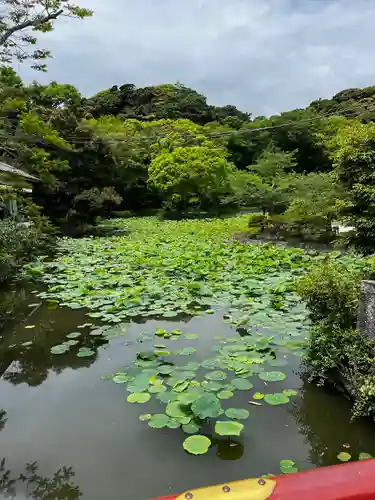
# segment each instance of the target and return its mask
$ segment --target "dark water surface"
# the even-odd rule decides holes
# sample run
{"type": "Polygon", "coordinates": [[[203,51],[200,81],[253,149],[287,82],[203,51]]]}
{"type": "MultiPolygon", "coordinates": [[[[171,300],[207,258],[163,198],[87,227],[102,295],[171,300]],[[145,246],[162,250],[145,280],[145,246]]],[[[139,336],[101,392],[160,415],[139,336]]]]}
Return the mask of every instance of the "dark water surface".
{"type": "MultiPolygon", "coordinates": [[[[350,403],[341,396],[303,382],[299,376],[299,359],[290,355],[288,367],[282,369],[287,375],[287,380],[271,384],[273,389],[299,389],[299,395],[288,404],[274,407],[268,405],[254,406],[247,403],[255,391],[264,389],[264,382],[258,379],[253,390],[239,392],[224,406],[248,408],[251,416],[244,422],[245,428],[236,445],[224,438],[213,441],[214,445],[206,455],[198,457],[187,454],[181,446],[185,436],[180,430],[150,429],[146,423],[138,420],[139,414],[158,411],[158,403],[136,405],[128,404],[123,386],[100,378],[104,374],[113,373],[132,361],[137,350],[147,350],[154,342],[139,344],[140,333],[151,333],[157,328],[181,328],[184,332],[199,333],[199,341],[177,340],[176,347],[199,345],[199,357],[211,357],[212,336],[221,335],[225,337],[238,335],[230,325],[223,323],[221,311],[213,315],[203,315],[184,322],[149,321],[144,324],[131,324],[126,334],[102,345],[93,358],[79,358],[72,352],[59,356],[50,354],[50,347],[65,340],[65,336],[87,321],[83,310],[49,309],[45,304],[29,309],[27,304],[36,303],[35,296],[25,294],[23,301],[24,306],[16,320],[3,334],[4,338],[0,351],[0,410],[0,458],[6,459],[0,470],[0,490],[3,494],[12,487],[16,498],[66,498],[70,500],[82,497],[91,500],[141,500],[197,487],[279,471],[279,460],[294,459],[300,470],[337,463],[336,456],[347,442],[354,457],[360,452],[375,454],[375,433],[372,423],[362,418],[350,424],[350,403]],[[27,478],[9,485],[9,480],[18,479],[21,473],[27,478]],[[31,340],[33,345],[20,345],[31,340]],[[28,330],[25,325],[37,325],[28,330]]],[[[186,362],[195,359],[194,355],[186,358],[186,362]]]]}

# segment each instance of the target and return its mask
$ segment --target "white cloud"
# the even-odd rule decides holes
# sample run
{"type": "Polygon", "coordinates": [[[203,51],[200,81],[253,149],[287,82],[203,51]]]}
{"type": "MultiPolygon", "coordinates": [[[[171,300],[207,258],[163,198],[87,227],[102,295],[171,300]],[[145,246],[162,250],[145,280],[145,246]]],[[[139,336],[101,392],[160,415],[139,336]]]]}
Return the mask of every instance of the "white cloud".
{"type": "Polygon", "coordinates": [[[233,104],[254,114],[266,114],[303,106],[320,96],[327,97],[345,88],[358,87],[375,84],[375,60],[373,53],[375,38],[375,2],[371,0],[252,0],[109,0],[83,0],[81,4],[94,9],[95,17],[83,21],[67,20],[59,21],[54,32],[43,37],[56,58],[50,62],[48,75],[38,75],[21,65],[21,75],[28,80],[35,78],[45,81],[53,79],[74,84],[84,93],[89,95],[115,84],[133,83],[139,86],[179,81],[207,95],[209,102],[220,105],[233,104]]]}

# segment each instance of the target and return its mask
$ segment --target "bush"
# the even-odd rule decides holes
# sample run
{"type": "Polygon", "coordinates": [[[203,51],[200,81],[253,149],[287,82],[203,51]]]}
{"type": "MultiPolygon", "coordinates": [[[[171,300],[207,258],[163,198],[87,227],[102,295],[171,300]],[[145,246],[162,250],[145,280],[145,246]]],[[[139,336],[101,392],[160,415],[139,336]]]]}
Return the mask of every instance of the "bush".
{"type": "Polygon", "coordinates": [[[31,222],[19,223],[11,219],[0,220],[0,282],[4,281],[9,278],[15,275],[20,266],[21,266],[38,254],[48,252],[53,242],[53,233],[49,225],[42,217],[38,222],[31,222]]]}
{"type": "Polygon", "coordinates": [[[327,261],[314,267],[310,270],[309,274],[301,279],[298,285],[298,292],[304,300],[310,312],[311,319],[315,322],[319,322],[323,321],[327,324],[331,325],[335,325],[341,328],[355,328],[359,301],[359,288],[361,279],[365,276],[365,269],[349,269],[340,261],[327,261]]]}
{"type": "Polygon", "coordinates": [[[297,285],[297,290],[306,303],[313,324],[310,335],[305,363],[311,378],[321,383],[328,381],[338,383],[344,386],[349,392],[354,401],[354,408],[353,415],[367,415],[375,413],[375,378],[374,355],[375,342],[356,329],[360,283],[362,279],[371,277],[373,270],[373,262],[369,260],[354,261],[348,259],[341,261],[328,261],[314,267],[297,285]]]}

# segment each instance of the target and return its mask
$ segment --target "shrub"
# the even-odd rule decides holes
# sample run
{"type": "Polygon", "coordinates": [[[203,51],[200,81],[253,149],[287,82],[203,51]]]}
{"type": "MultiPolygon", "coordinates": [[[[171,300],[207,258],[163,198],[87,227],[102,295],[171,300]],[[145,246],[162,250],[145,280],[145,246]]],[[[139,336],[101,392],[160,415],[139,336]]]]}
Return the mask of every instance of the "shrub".
{"type": "Polygon", "coordinates": [[[53,240],[53,235],[52,230],[46,232],[46,228],[51,229],[42,217],[39,221],[20,223],[10,219],[0,220],[0,282],[12,277],[22,265],[39,253],[46,253],[51,247],[53,240]]]}
{"type": "MultiPolygon", "coordinates": [[[[307,275],[301,279],[298,285],[298,291],[305,302],[310,312],[311,319],[315,322],[323,322],[330,325],[335,325],[341,328],[355,328],[359,301],[359,290],[360,282],[365,274],[365,270],[361,268],[349,269],[341,262],[328,260],[313,267],[307,275]]],[[[370,268],[363,263],[363,267],[370,268]]]]}
{"type": "Polygon", "coordinates": [[[375,406],[375,378],[374,355],[375,342],[356,329],[360,283],[362,279],[371,277],[373,270],[373,261],[364,259],[355,261],[348,259],[341,261],[326,261],[312,268],[308,274],[300,280],[297,286],[297,290],[306,303],[313,324],[310,335],[305,363],[311,378],[321,383],[328,381],[344,383],[354,401],[353,416],[374,414],[375,406]]]}

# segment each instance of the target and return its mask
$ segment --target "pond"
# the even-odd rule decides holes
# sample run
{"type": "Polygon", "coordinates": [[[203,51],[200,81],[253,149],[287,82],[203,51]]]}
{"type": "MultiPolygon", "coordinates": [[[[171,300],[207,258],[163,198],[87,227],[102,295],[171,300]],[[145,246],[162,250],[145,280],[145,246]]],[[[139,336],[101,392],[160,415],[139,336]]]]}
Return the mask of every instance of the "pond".
{"type": "MultiPolygon", "coordinates": [[[[293,282],[309,264],[309,256],[298,250],[230,243],[230,231],[243,230],[244,218],[221,221],[160,223],[153,219],[115,222],[129,231],[129,236],[62,241],[60,254],[52,264],[43,259],[28,268],[38,280],[33,292],[25,290],[17,319],[3,331],[4,340],[0,349],[1,393],[0,472],[0,491],[13,493],[14,498],[123,499],[141,500],[206,485],[271,473],[280,473],[280,460],[292,460],[300,470],[338,463],[337,453],[348,450],[355,460],[361,452],[375,454],[375,437],[371,423],[363,418],[350,423],[350,403],[342,396],[314,387],[301,377],[301,358],[308,327],[305,311],[293,291],[293,282]],[[196,434],[211,440],[207,452],[197,456],[184,450],[183,441],[196,434]]],[[[188,450],[203,453],[200,442],[197,448],[188,450]]]]}

